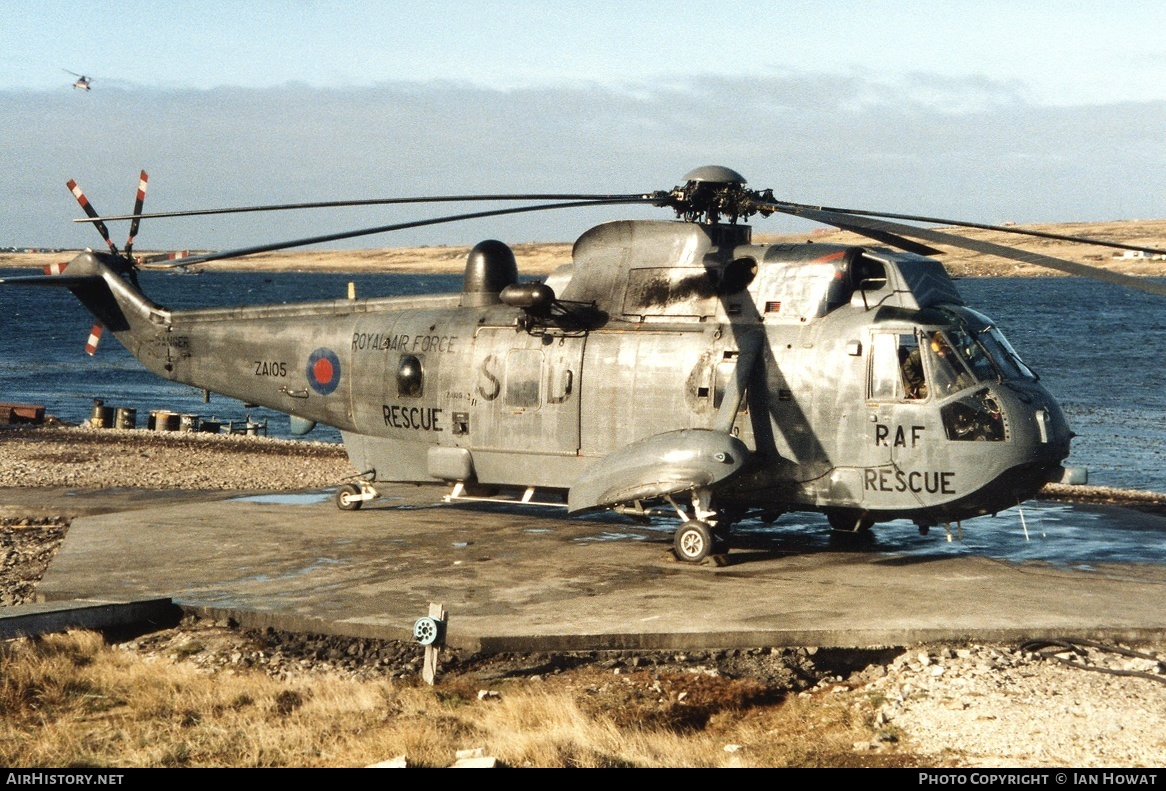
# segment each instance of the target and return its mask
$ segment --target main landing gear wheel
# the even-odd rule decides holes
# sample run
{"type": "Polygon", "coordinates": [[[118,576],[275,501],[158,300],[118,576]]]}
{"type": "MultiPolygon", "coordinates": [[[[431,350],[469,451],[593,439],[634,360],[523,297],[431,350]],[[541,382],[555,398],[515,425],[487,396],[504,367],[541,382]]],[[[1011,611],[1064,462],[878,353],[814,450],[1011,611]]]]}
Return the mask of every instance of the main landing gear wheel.
{"type": "Polygon", "coordinates": [[[362,493],[358,485],[349,483],[339,487],[335,496],[336,503],[339,509],[346,511],[350,511],[359,510],[363,504],[362,493]]]}
{"type": "Polygon", "coordinates": [[[714,551],[714,538],[709,525],[702,521],[692,520],[681,524],[675,533],[674,542],[674,551],[678,559],[688,562],[695,563],[702,561],[714,551]]]}

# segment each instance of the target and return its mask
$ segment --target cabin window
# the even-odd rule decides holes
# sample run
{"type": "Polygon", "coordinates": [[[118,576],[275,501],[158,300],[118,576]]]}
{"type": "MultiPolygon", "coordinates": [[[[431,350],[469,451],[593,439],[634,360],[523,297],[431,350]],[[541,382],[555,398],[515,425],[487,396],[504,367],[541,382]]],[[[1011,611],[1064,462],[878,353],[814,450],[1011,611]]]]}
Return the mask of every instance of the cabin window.
{"type": "Polygon", "coordinates": [[[540,405],[543,354],[541,350],[512,350],[507,354],[505,380],[505,402],[506,406],[527,408],[536,407],[540,405]]]}
{"type": "Polygon", "coordinates": [[[400,357],[397,374],[397,392],[399,397],[420,398],[423,394],[423,368],[421,360],[418,356],[407,354],[400,357]]]}
{"type": "Polygon", "coordinates": [[[957,313],[966,321],[967,330],[978,342],[992,359],[1002,377],[1006,379],[1038,379],[1037,375],[1026,365],[1006,338],[987,316],[967,308],[960,308],[957,313]]]}
{"type": "Polygon", "coordinates": [[[914,333],[889,333],[875,333],[872,337],[869,376],[869,396],[872,400],[921,401],[928,397],[928,383],[918,339],[914,333]]]}
{"type": "Polygon", "coordinates": [[[877,333],[872,336],[870,367],[870,377],[869,390],[870,398],[880,400],[896,400],[900,397],[902,386],[898,363],[898,336],[894,334],[877,333]]]}

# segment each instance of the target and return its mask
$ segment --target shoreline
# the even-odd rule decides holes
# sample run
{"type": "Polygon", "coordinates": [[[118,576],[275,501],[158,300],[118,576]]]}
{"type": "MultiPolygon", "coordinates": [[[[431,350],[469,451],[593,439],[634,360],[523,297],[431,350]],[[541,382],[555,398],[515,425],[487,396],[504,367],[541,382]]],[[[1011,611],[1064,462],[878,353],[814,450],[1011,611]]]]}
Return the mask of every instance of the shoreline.
{"type": "MultiPolygon", "coordinates": [[[[471,245],[340,250],[280,251],[207,264],[201,269],[246,272],[283,272],[437,274],[461,274],[471,245]]],[[[1113,248],[972,229],[957,229],[961,236],[1010,246],[1126,274],[1141,276],[1166,276],[1166,260],[1113,257],[1113,248]]],[[[1082,236],[1166,249],[1166,220],[1126,221],[1021,225],[1015,228],[1082,236]]],[[[1063,277],[1063,273],[955,248],[940,258],[953,277],[1063,277]]],[[[572,242],[532,242],[512,244],[521,275],[546,275],[559,266],[571,262],[572,242]]],[[[847,232],[823,229],[814,232],[776,235],[756,233],[753,241],[758,244],[810,242],[874,247],[872,240],[847,232]]],[[[52,253],[0,253],[0,268],[36,268],[67,261],[81,251],[64,251],[52,253]]]]}

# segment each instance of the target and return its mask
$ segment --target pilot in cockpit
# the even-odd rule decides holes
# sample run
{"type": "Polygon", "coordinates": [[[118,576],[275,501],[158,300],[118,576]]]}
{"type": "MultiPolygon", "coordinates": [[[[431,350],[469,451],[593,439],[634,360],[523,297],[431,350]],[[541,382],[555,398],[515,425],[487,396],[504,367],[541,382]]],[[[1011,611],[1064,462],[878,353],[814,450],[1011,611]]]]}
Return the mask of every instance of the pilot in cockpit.
{"type": "Polygon", "coordinates": [[[919,346],[915,344],[909,348],[902,344],[899,349],[900,365],[906,400],[921,400],[927,398],[927,385],[919,346]]]}

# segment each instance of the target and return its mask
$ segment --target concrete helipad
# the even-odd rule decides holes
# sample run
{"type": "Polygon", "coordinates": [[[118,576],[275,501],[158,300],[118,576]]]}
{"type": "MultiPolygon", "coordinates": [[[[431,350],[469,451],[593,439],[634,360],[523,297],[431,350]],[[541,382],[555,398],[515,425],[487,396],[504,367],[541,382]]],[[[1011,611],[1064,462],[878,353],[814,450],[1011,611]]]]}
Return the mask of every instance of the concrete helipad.
{"type": "MultiPolygon", "coordinates": [[[[1166,565],[1108,564],[1085,569],[1039,562],[1010,562],[969,551],[953,552],[941,533],[921,540],[909,526],[882,531],[873,545],[839,545],[825,538],[824,521],[770,532],[757,525],[737,538],[727,566],[691,566],[671,560],[669,525],[640,527],[611,516],[571,520],[555,509],[437,505],[438,490],[399,486],[385,489],[389,496],[356,512],[342,512],[322,496],[221,499],[178,495],[156,502],[130,497],[134,510],[77,517],[38,590],[51,599],[168,596],[181,605],[230,615],[245,624],[360,636],[404,638],[431,602],[443,602],[450,614],[449,642],[485,651],[635,648],[724,648],[775,645],[899,645],[932,640],[1016,640],[1053,635],[1154,641],[1166,630],[1166,565]]],[[[1166,519],[1114,508],[1084,509],[1094,531],[1120,524],[1151,540],[1166,538],[1166,519]]]]}

